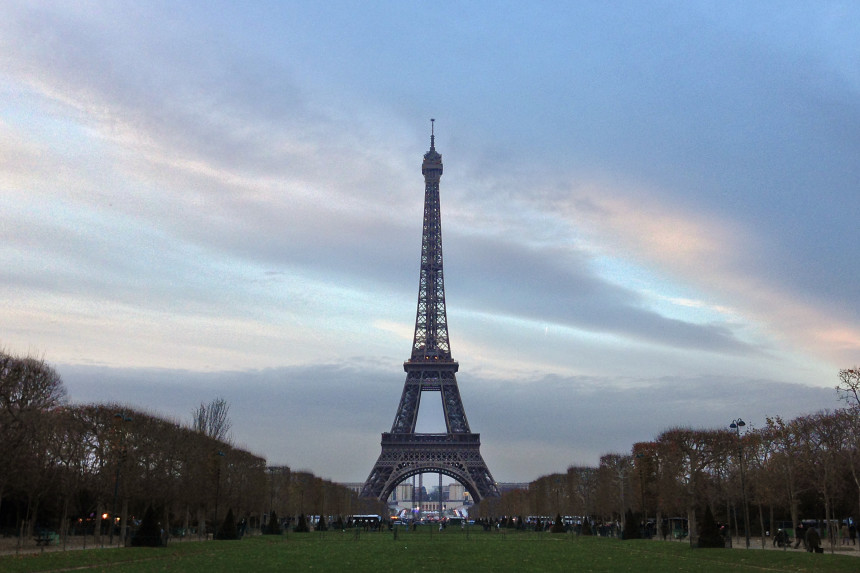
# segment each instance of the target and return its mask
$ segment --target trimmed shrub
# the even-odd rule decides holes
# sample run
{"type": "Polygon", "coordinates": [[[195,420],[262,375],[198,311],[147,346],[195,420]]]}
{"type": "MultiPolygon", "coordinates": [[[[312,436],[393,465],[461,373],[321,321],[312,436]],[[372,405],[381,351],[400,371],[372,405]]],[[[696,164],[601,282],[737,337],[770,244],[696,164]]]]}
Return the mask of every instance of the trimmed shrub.
{"type": "Polygon", "coordinates": [[[282,529],[277,513],[273,510],[269,516],[269,520],[267,524],[263,529],[262,533],[270,535],[278,535],[282,534],[282,529]]]}
{"type": "Polygon", "coordinates": [[[626,540],[633,539],[638,539],[642,536],[640,535],[639,518],[638,513],[633,513],[631,509],[628,508],[625,514],[625,521],[622,539],[626,540]]]}
{"type": "Polygon", "coordinates": [[[586,516],[583,520],[580,534],[583,535],[589,536],[593,535],[592,529],[588,518],[586,516]]]}
{"type": "Polygon", "coordinates": [[[237,540],[240,538],[235,518],[232,509],[229,509],[224,521],[218,531],[216,539],[221,540],[237,540]]]}
{"type": "Polygon", "coordinates": [[[147,509],[140,526],[131,540],[131,545],[138,547],[160,547],[166,545],[162,533],[155,516],[155,512],[151,504],[147,509]]]}
{"type": "Polygon", "coordinates": [[[317,524],[316,529],[318,531],[327,531],[328,527],[324,516],[320,515],[320,518],[317,524]]]}
{"type": "Polygon", "coordinates": [[[551,528],[551,533],[565,533],[565,528],[564,523],[560,514],[558,513],[553,524],[551,528]]]}
{"type": "Polygon", "coordinates": [[[714,518],[709,505],[706,507],[699,534],[698,543],[698,548],[725,548],[725,541],[714,518]]]}
{"type": "Polygon", "coordinates": [[[305,533],[310,531],[307,521],[306,517],[303,513],[300,514],[296,525],[294,526],[293,531],[297,533],[305,533]]]}
{"type": "Polygon", "coordinates": [[[808,527],[805,534],[805,541],[807,552],[811,552],[818,553],[822,552],[821,547],[821,539],[819,534],[817,530],[813,527],[808,527]]]}

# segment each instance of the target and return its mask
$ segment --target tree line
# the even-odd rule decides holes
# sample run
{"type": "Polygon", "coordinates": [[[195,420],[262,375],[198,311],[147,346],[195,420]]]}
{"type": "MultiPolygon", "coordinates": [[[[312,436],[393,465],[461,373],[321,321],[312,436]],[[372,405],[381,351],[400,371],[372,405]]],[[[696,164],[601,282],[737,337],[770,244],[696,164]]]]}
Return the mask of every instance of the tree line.
{"type": "Polygon", "coordinates": [[[322,515],[380,512],[374,501],[360,500],[353,491],[304,471],[292,471],[286,466],[268,467],[265,458],[231,444],[228,437],[227,403],[219,398],[195,411],[190,427],[142,410],[118,403],[70,404],[60,375],[42,359],[16,356],[0,351],[0,532],[30,538],[39,527],[65,534],[86,534],[124,539],[127,525],[136,523],[150,506],[155,509],[162,527],[176,535],[203,535],[214,530],[230,511],[249,528],[260,528],[273,510],[282,518],[307,513],[322,515]]]}
{"type": "MultiPolygon", "coordinates": [[[[741,420],[732,421],[732,428],[715,429],[669,428],[651,441],[636,442],[629,452],[604,454],[596,467],[573,465],[564,473],[547,474],[530,483],[528,488],[507,492],[499,498],[483,500],[472,513],[487,519],[508,516],[588,516],[591,520],[622,523],[631,518],[661,524],[668,518],[685,519],[691,539],[698,536],[697,521],[709,507],[716,519],[738,533],[765,537],[783,525],[795,528],[805,519],[838,524],[860,513],[860,368],[840,370],[836,389],[845,407],[832,411],[821,411],[788,420],[775,416],[767,419],[763,428],[750,428],[741,420]]],[[[839,526],[826,528],[834,536],[839,526]]]]}

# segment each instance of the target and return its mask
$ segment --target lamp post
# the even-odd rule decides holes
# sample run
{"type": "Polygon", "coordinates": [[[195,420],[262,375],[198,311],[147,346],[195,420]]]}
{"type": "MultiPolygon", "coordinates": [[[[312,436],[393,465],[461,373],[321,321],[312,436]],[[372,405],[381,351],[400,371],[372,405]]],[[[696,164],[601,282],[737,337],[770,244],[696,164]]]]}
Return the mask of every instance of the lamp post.
{"type": "Polygon", "coordinates": [[[439,510],[438,514],[440,522],[442,522],[443,516],[443,509],[442,505],[443,497],[443,475],[440,471],[439,475],[438,506],[438,510],[439,510]]]}
{"type": "Polygon", "coordinates": [[[744,514],[745,540],[746,548],[750,549],[750,537],[749,514],[746,496],[745,485],[745,474],[743,453],[743,449],[740,434],[740,428],[745,426],[745,422],[739,418],[732,421],[730,428],[735,430],[737,438],[739,455],[740,471],[742,495],[742,499],[744,514]]]}
{"type": "Polygon", "coordinates": [[[642,514],[642,521],[643,523],[647,522],[647,513],[645,507],[645,503],[644,482],[643,475],[644,453],[640,452],[635,455],[637,462],[637,467],[639,475],[640,495],[642,514]]]}
{"type": "Polygon", "coordinates": [[[114,530],[116,523],[117,506],[120,478],[120,469],[126,455],[125,444],[125,434],[120,425],[123,423],[132,421],[132,418],[123,412],[117,412],[114,416],[113,420],[117,427],[120,434],[119,439],[119,455],[115,472],[115,484],[113,502],[113,509],[111,517],[109,545],[113,545],[114,530]]]}
{"type": "Polygon", "coordinates": [[[215,509],[215,516],[214,539],[217,539],[219,526],[218,519],[219,507],[220,489],[221,459],[225,456],[224,452],[219,450],[215,454],[215,460],[217,465],[216,470],[216,486],[215,509]]]}
{"type": "Polygon", "coordinates": [[[558,477],[556,477],[555,480],[556,505],[557,514],[561,515],[560,497],[561,479],[558,477]]]}
{"type": "Polygon", "coordinates": [[[267,467],[269,475],[270,496],[269,511],[268,521],[267,523],[270,528],[273,521],[271,521],[274,510],[275,486],[275,478],[274,480],[275,471],[274,467],[267,467]]]}

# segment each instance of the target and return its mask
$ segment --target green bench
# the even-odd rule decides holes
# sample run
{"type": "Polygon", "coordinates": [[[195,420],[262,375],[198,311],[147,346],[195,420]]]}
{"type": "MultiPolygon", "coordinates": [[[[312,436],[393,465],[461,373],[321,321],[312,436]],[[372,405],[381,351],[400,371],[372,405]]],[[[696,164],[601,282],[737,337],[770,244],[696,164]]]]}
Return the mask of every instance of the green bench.
{"type": "Polygon", "coordinates": [[[58,542],[59,536],[56,532],[48,531],[42,531],[38,532],[34,539],[36,542],[37,546],[47,546],[56,544],[58,542]]]}

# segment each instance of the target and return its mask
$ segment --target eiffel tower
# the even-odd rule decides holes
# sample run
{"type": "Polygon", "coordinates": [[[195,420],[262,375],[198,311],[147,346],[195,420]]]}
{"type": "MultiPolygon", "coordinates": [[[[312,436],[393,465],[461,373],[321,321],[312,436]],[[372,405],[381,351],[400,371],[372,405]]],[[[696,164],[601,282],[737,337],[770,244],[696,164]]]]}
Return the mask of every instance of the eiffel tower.
{"type": "Polygon", "coordinates": [[[411,356],[404,364],[406,379],[400,403],[390,432],[382,434],[382,450],[362,489],[361,496],[386,501],[396,486],[408,478],[421,473],[435,473],[447,475],[462,484],[476,502],[484,498],[499,495],[498,489],[480,453],[480,434],[472,433],[465,414],[455,375],[460,365],[451,357],[446,314],[444,286],[439,184],[443,169],[441,156],[435,149],[434,119],[431,119],[430,150],[424,155],[422,169],[425,181],[425,192],[419,290],[415,330],[411,356]],[[416,433],[416,422],[422,392],[440,392],[447,433],[416,433]]]}

